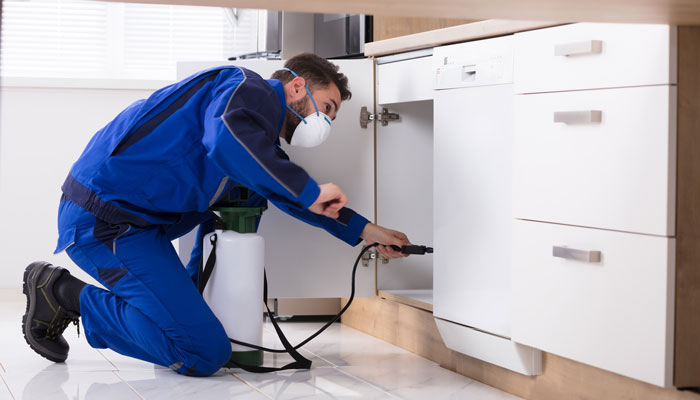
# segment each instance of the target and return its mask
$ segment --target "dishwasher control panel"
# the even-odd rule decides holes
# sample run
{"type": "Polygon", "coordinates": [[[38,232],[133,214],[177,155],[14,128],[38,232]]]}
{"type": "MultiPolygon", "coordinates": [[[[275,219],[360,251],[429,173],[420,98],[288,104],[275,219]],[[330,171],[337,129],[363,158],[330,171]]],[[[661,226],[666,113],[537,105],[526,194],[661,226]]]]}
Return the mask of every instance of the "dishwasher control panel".
{"type": "Polygon", "coordinates": [[[434,89],[447,89],[512,83],[513,77],[513,35],[501,37],[438,47],[434,48],[432,59],[432,70],[434,78],[434,89]]]}

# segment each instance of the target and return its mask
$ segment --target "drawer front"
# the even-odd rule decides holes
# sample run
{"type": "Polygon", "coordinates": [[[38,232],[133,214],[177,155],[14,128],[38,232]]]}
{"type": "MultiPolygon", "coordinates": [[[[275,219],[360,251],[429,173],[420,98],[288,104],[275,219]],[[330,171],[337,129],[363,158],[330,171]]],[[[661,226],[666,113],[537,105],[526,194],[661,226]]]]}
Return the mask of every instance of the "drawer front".
{"type": "Polygon", "coordinates": [[[431,56],[417,58],[377,65],[377,98],[378,104],[386,104],[425,100],[433,100],[432,60],[431,56]]]}
{"type": "Polygon", "coordinates": [[[636,379],[661,386],[672,385],[675,239],[516,220],[514,224],[513,258],[514,316],[512,335],[514,341],[636,379]]]}
{"type": "Polygon", "coordinates": [[[516,93],[527,93],[658,84],[669,84],[676,83],[676,28],[665,25],[637,25],[625,24],[581,23],[515,34],[515,57],[514,80],[516,93]]]}
{"type": "Polygon", "coordinates": [[[676,86],[652,86],[645,87],[524,95],[515,96],[514,178],[514,214],[516,218],[666,236],[675,236],[675,163],[676,143],[675,116],[676,86]]]}

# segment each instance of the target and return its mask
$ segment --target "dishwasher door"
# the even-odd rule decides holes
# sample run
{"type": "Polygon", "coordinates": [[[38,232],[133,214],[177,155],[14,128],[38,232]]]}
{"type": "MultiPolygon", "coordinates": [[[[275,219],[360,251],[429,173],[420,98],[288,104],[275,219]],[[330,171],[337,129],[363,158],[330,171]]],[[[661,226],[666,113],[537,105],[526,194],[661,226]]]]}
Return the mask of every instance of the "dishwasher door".
{"type": "Polygon", "coordinates": [[[434,102],[434,259],[434,316],[506,338],[511,336],[511,289],[512,173],[513,100],[513,88],[511,83],[442,90],[436,91],[434,102]]]}

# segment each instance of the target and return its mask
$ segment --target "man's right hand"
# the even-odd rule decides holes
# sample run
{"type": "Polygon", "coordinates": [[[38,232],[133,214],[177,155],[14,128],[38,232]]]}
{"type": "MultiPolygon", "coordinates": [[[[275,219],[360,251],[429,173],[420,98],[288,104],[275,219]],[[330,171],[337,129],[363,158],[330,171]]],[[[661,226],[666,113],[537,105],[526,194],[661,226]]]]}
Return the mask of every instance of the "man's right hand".
{"type": "Polygon", "coordinates": [[[320,189],[320,194],[316,200],[308,209],[317,214],[324,215],[328,217],[336,219],[339,216],[338,211],[347,204],[347,198],[338,186],[332,183],[327,183],[325,184],[319,185],[320,189]]]}
{"type": "Polygon", "coordinates": [[[387,259],[401,257],[408,257],[408,255],[392,249],[391,245],[401,246],[412,244],[404,233],[386,228],[372,223],[368,223],[360,236],[368,244],[380,243],[375,247],[379,253],[387,259]]]}

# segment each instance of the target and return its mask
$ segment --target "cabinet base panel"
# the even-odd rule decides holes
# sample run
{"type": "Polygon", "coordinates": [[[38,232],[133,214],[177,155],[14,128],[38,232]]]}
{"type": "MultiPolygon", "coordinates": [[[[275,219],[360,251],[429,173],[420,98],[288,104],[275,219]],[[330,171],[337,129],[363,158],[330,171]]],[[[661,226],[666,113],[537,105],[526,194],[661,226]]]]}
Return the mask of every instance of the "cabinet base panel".
{"type": "Polygon", "coordinates": [[[433,311],[432,296],[432,290],[378,290],[377,296],[399,303],[404,304],[431,312],[433,311]]]}
{"type": "Polygon", "coordinates": [[[507,369],[528,376],[533,376],[542,374],[542,355],[540,350],[520,344],[504,338],[436,317],[435,321],[445,345],[450,349],[469,356],[507,369]]]}
{"type": "MultiPolygon", "coordinates": [[[[528,399],[558,400],[563,398],[574,399],[696,400],[700,400],[700,394],[679,391],[674,388],[662,388],[625,377],[548,353],[542,352],[542,374],[538,376],[526,376],[453,351],[446,347],[439,333],[432,314],[427,311],[389,300],[377,298],[357,298],[343,316],[340,322],[438,363],[443,367],[509,393],[528,399]]],[[[342,305],[346,303],[347,299],[342,299],[342,305]]]]}
{"type": "MultiPolygon", "coordinates": [[[[337,314],[340,310],[340,298],[277,298],[277,314],[284,316],[290,315],[297,316],[310,316],[333,315],[337,314]]],[[[274,299],[268,299],[268,307],[274,311],[274,299]]]]}

